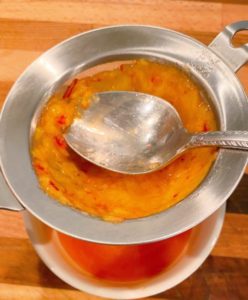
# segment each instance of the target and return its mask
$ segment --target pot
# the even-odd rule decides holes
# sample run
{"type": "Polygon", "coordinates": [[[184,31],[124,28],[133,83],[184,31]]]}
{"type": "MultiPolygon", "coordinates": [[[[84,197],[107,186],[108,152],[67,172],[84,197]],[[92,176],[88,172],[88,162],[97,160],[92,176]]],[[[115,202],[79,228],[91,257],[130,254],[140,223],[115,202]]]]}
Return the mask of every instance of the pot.
{"type": "MultiPolygon", "coordinates": [[[[192,230],[187,246],[175,261],[169,266],[164,268],[161,273],[149,278],[136,282],[113,282],[91,276],[81,270],[72,260],[61,244],[58,237],[57,232],[53,230],[40,221],[27,211],[23,213],[24,223],[33,246],[39,256],[49,269],[63,281],[77,289],[91,294],[109,299],[134,299],[146,297],[160,293],[169,289],[180,283],[197,270],[209,255],[214,247],[217,241],[221,231],[225,215],[225,203],[210,216],[194,228],[192,230]]],[[[112,264],[110,268],[114,268],[112,264]]],[[[118,265],[114,266],[118,269],[118,265]]]]}
{"type": "Polygon", "coordinates": [[[132,59],[143,57],[172,62],[187,70],[200,84],[208,94],[211,103],[215,111],[221,130],[247,130],[248,110],[247,98],[241,84],[234,73],[248,60],[248,44],[238,48],[232,47],[231,40],[235,33],[244,29],[248,29],[248,21],[242,21],[228,26],[218,35],[208,47],[190,37],[174,31],[155,27],[130,25],[107,27],[80,34],[65,41],[46,52],[30,65],[19,78],[10,91],[3,108],[0,121],[0,152],[2,173],[7,183],[1,177],[1,207],[16,210],[25,209],[44,223],[57,230],[80,239],[107,244],[129,244],[150,242],[164,239],[180,233],[195,226],[212,214],[225,202],[237,185],[241,178],[247,162],[247,154],[234,152],[227,150],[220,150],[217,158],[208,175],[197,189],[177,205],[177,213],[174,206],[163,212],[148,217],[131,220],[118,224],[109,223],[94,217],[89,216],[71,208],[60,204],[47,196],[39,187],[37,179],[31,163],[30,150],[30,136],[35,126],[35,114],[53,92],[67,80],[84,70],[101,63],[118,60],[132,59]]]}

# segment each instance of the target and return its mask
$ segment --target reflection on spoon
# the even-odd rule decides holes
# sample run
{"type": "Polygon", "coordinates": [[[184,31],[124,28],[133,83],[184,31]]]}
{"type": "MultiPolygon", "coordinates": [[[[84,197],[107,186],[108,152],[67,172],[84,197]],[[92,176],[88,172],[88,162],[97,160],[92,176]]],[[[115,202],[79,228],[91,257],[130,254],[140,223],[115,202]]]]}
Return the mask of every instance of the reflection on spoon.
{"type": "Polygon", "coordinates": [[[90,107],[85,110],[79,111],[79,117],[75,118],[73,122],[65,134],[65,138],[70,147],[85,159],[99,166],[116,172],[128,174],[139,174],[152,172],[161,168],[167,165],[188,148],[204,146],[215,146],[240,150],[248,150],[248,131],[205,132],[203,133],[191,134],[184,128],[181,120],[176,110],[171,104],[164,100],[154,96],[142,93],[122,91],[112,91],[94,94],[90,107]]]}

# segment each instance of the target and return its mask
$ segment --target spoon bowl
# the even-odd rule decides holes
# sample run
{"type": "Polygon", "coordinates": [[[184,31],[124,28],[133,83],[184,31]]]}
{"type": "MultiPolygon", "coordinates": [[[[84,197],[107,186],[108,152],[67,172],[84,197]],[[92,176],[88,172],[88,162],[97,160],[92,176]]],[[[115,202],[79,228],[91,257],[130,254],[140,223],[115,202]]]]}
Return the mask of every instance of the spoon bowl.
{"type": "Polygon", "coordinates": [[[157,97],[143,93],[118,91],[99,93],[94,95],[92,103],[88,109],[80,111],[79,117],[74,119],[74,121],[65,135],[66,141],[77,153],[95,164],[110,170],[122,173],[135,174],[147,173],[158,169],[168,163],[183,151],[190,137],[185,130],[178,114],[171,104],[157,97]]]}
{"type": "Polygon", "coordinates": [[[244,150],[248,150],[248,132],[216,132],[191,134],[184,128],[179,115],[173,106],[168,102],[158,97],[143,93],[123,91],[113,91],[94,94],[89,108],[79,110],[79,116],[75,118],[65,135],[65,139],[72,149],[84,158],[93,163],[106,169],[121,173],[130,174],[140,174],[153,172],[163,167],[171,162],[179,155],[189,148],[203,146],[218,146],[235,149],[244,150]]]}

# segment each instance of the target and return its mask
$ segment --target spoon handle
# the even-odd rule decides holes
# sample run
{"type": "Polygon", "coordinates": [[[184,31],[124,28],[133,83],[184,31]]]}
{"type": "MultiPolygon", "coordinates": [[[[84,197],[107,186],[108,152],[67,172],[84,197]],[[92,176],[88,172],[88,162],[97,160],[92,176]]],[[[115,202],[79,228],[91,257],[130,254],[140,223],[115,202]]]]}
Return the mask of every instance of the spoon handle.
{"type": "Polygon", "coordinates": [[[190,147],[211,146],[213,146],[231,149],[244,150],[248,151],[248,131],[224,131],[226,132],[218,131],[215,131],[211,132],[206,132],[197,134],[193,134],[191,140],[189,144],[190,147]]]}

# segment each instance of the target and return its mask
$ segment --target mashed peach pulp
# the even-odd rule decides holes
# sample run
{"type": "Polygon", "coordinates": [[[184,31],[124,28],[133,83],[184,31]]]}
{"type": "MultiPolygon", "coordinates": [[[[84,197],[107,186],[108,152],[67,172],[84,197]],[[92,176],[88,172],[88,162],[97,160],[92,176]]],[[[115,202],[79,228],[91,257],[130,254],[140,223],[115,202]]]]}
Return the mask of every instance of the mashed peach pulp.
{"type": "Polygon", "coordinates": [[[198,85],[184,72],[174,65],[168,64],[163,64],[145,60],[137,60],[137,61],[120,65],[117,69],[102,72],[79,80],[75,78],[65,91],[61,91],[52,96],[42,111],[32,138],[32,146],[31,150],[33,165],[39,181],[40,186],[48,195],[64,204],[69,205],[91,215],[103,218],[105,220],[115,222],[146,216],[163,211],[181,200],[194,191],[207,174],[216,156],[216,150],[211,148],[197,148],[189,150],[165,168],[152,173],[139,175],[124,175],[103,169],[83,159],[69,148],[64,139],[63,134],[68,126],[72,123],[79,105],[86,107],[90,104],[90,96],[97,92],[115,90],[122,90],[142,92],[158,96],[167,100],[176,108],[185,126],[189,132],[202,132],[216,129],[215,116],[198,85]]]}

